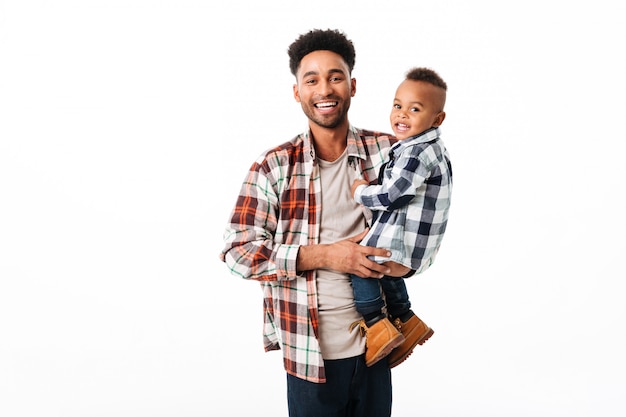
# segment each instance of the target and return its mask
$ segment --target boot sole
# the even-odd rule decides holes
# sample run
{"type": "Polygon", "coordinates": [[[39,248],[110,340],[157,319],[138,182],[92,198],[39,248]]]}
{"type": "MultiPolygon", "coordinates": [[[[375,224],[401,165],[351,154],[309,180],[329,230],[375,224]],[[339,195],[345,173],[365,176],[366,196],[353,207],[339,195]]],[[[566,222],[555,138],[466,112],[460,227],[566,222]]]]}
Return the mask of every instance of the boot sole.
{"type": "Polygon", "coordinates": [[[397,336],[392,339],[389,343],[381,348],[376,354],[373,359],[365,364],[369,367],[373,365],[390,354],[392,350],[401,345],[405,340],[404,336],[402,334],[398,334],[397,336]]]}
{"type": "Polygon", "coordinates": [[[404,362],[413,352],[414,348],[418,345],[423,345],[434,333],[434,329],[433,331],[430,327],[427,332],[412,345],[408,350],[407,354],[393,362],[389,364],[389,367],[392,368],[404,362]]]}

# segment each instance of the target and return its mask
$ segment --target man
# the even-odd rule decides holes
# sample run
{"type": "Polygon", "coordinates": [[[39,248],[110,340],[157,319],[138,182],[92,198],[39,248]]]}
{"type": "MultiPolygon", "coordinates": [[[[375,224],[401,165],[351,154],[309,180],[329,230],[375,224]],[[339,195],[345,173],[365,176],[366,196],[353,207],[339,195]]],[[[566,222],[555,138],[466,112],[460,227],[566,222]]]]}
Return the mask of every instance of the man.
{"type": "Polygon", "coordinates": [[[368,256],[389,256],[387,249],[361,246],[357,243],[365,236],[369,212],[364,211],[352,198],[350,186],[358,176],[373,182],[395,138],[350,126],[348,115],[351,99],[356,94],[356,81],[351,75],[355,60],[354,44],[337,30],[313,30],[297,38],[289,47],[290,70],[297,79],[292,92],[308,119],[309,130],[266,152],[253,163],[245,180],[224,236],[225,244],[221,257],[232,273],[243,278],[260,281],[264,296],[264,339],[266,351],[282,348],[287,379],[289,416],[293,417],[346,416],[389,416],[391,412],[391,374],[387,361],[381,361],[370,367],[365,364],[365,340],[353,324],[361,319],[355,308],[349,274],[378,279],[390,271],[387,267],[370,260],[368,256]]]}

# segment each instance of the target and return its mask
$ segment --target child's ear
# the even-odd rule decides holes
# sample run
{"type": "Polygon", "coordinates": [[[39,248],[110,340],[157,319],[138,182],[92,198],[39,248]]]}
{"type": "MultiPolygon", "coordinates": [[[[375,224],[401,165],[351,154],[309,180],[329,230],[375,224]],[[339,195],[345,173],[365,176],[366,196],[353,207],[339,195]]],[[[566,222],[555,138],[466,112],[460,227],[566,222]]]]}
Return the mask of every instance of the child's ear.
{"type": "Polygon", "coordinates": [[[443,112],[438,113],[433,124],[433,127],[437,127],[441,125],[445,119],[446,113],[442,111],[443,112]]]}

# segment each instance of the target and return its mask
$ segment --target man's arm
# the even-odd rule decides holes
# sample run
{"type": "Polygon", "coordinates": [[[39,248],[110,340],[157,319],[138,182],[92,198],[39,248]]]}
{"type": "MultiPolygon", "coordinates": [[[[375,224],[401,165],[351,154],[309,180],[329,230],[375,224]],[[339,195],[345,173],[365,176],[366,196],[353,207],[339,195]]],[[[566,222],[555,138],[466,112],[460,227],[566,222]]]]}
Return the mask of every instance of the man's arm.
{"type": "Polygon", "coordinates": [[[354,274],[366,278],[381,278],[391,270],[388,267],[377,263],[369,259],[368,256],[377,256],[388,257],[392,254],[387,250],[378,248],[362,246],[357,243],[368,233],[368,228],[360,234],[347,239],[336,242],[332,244],[324,244],[301,246],[299,249],[297,259],[297,268],[298,272],[302,272],[315,269],[329,269],[340,272],[354,274]]]}

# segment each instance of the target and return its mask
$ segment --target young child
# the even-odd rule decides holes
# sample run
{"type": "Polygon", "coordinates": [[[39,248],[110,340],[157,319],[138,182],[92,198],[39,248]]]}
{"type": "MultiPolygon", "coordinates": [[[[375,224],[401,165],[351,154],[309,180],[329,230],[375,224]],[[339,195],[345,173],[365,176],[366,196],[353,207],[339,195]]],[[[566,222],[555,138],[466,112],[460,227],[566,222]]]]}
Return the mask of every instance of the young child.
{"type": "Polygon", "coordinates": [[[354,324],[360,326],[367,339],[366,363],[369,367],[389,354],[389,366],[394,367],[403,362],[418,344],[424,343],[434,332],[413,313],[403,278],[424,272],[433,263],[446,228],[452,187],[452,171],[448,153],[440,137],[440,126],[445,118],[444,106],[446,99],[447,85],[435,71],[427,68],[412,68],[397,88],[390,117],[391,126],[398,140],[390,150],[387,163],[381,167],[377,185],[370,185],[364,180],[355,180],[351,188],[355,200],[373,212],[372,228],[360,244],[391,250],[391,258],[374,258],[376,262],[385,263],[392,271],[381,280],[351,275],[356,307],[364,319],[354,324]]]}

